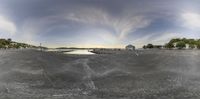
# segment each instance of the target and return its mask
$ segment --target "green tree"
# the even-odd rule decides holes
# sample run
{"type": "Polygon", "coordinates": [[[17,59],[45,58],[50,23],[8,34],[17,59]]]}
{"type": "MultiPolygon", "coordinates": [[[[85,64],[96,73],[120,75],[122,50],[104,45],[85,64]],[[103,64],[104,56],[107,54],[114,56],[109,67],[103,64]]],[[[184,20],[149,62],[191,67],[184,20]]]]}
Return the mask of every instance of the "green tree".
{"type": "Polygon", "coordinates": [[[10,38],[7,39],[8,42],[12,42],[12,39],[10,38]]]}
{"type": "Polygon", "coordinates": [[[176,39],[172,39],[168,42],[172,44],[178,42],[182,40],[178,38],[174,38],[176,39]]]}
{"type": "Polygon", "coordinates": [[[149,44],[145,47],[149,48],[153,48],[154,47],[153,44],[149,44]]]}
{"type": "Polygon", "coordinates": [[[166,45],[165,43],[165,48],[170,48],[168,49],[174,48],[174,44],[172,43],[167,43],[166,45]]]}
{"type": "Polygon", "coordinates": [[[185,43],[189,43],[189,40],[185,38],[181,39],[181,41],[183,41],[185,43]]]}
{"type": "Polygon", "coordinates": [[[182,49],[186,47],[186,43],[184,41],[181,41],[177,42],[176,46],[178,49],[182,49]]]}
{"type": "Polygon", "coordinates": [[[0,43],[0,48],[5,48],[5,46],[4,45],[0,43]]]}
{"type": "Polygon", "coordinates": [[[190,44],[195,45],[196,43],[197,42],[193,39],[188,39],[188,44],[190,44]]]}
{"type": "Polygon", "coordinates": [[[195,48],[195,44],[189,44],[189,48],[194,49],[195,48]]]}
{"type": "Polygon", "coordinates": [[[146,45],[145,46],[144,44],[143,49],[146,49],[146,45]]]}
{"type": "Polygon", "coordinates": [[[198,49],[200,49],[200,41],[198,41],[197,44],[196,44],[198,49]]]}

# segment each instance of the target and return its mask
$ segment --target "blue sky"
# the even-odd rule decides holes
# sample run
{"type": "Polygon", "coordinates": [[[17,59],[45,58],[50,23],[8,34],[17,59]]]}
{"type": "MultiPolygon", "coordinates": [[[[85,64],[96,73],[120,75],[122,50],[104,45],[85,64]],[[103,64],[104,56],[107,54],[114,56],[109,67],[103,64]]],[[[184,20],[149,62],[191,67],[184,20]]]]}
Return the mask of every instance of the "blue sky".
{"type": "Polygon", "coordinates": [[[128,44],[132,44],[139,48],[145,44],[149,43],[158,44],[163,44],[167,42],[172,38],[180,37],[193,38],[200,38],[200,0],[0,0],[0,38],[11,38],[16,41],[30,43],[30,44],[39,45],[41,42],[44,46],[51,47],[57,47],[61,46],[70,47],[123,47],[128,44]]]}

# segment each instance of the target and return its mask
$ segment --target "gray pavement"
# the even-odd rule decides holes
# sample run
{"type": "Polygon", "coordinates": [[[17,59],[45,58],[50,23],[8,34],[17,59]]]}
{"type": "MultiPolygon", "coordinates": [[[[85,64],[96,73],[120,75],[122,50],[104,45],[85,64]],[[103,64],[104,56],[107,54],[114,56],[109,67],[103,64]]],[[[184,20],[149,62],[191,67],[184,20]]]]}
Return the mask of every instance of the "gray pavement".
{"type": "Polygon", "coordinates": [[[67,55],[49,52],[43,52],[31,50],[0,50],[0,99],[200,99],[200,51],[196,50],[147,50],[134,52],[130,52],[118,54],[90,55],[67,55]]]}

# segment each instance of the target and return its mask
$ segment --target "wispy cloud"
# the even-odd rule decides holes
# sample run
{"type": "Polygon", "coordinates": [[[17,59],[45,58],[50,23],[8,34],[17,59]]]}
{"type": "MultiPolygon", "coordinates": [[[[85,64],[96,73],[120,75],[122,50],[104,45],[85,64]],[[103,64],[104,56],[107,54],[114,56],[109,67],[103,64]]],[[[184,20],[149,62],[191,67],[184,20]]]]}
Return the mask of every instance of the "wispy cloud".
{"type": "Polygon", "coordinates": [[[176,35],[178,37],[200,37],[198,33],[200,30],[200,18],[199,7],[200,1],[196,0],[191,1],[185,0],[165,0],[167,1],[155,0],[151,1],[147,0],[143,0],[139,1],[135,0],[126,0],[128,1],[120,0],[89,0],[84,1],[80,0],[60,0],[62,1],[52,0],[45,1],[37,0],[25,0],[15,1],[3,0],[0,4],[0,32],[5,34],[14,39],[26,41],[28,43],[33,42],[38,44],[38,42],[47,42],[49,46],[54,44],[56,46],[65,45],[76,46],[74,45],[82,46],[80,45],[95,46],[123,46],[128,43],[136,43],[141,45],[152,42],[159,43],[164,42],[176,35]]]}
{"type": "MultiPolygon", "coordinates": [[[[24,22],[22,28],[22,35],[23,33],[25,39],[33,40],[35,35],[47,34],[54,30],[51,29],[55,29],[54,27],[58,28],[63,26],[63,25],[67,26],[68,25],[75,25],[73,26],[77,28],[70,28],[71,36],[73,32],[72,29],[76,29],[73,31],[80,32],[79,34],[80,35],[76,35],[74,39],[78,38],[80,42],[79,43],[85,44],[88,45],[88,43],[96,42],[96,44],[102,45],[109,44],[114,46],[121,43],[120,41],[121,41],[127,37],[130,33],[134,33],[137,29],[143,28],[147,26],[151,23],[150,19],[145,18],[145,16],[139,15],[127,14],[119,16],[114,16],[103,10],[94,8],[88,9],[90,8],[84,8],[84,9],[72,11],[71,13],[62,14],[46,16],[38,18],[31,18],[31,17],[24,22]],[[73,24],[68,24],[69,22],[73,22],[73,24]],[[83,25],[79,27],[80,23],[81,24],[83,25]],[[61,24],[64,22],[66,24],[61,24]],[[83,36],[79,36],[82,34],[83,34],[83,36]],[[86,40],[81,40],[84,39],[86,40]]],[[[66,30],[66,33],[70,32],[66,30]]],[[[53,34],[56,35],[56,33],[53,34]]],[[[65,34],[60,34],[63,35],[65,34]]]]}
{"type": "Polygon", "coordinates": [[[151,21],[152,20],[148,19],[141,15],[130,15],[128,14],[120,16],[115,16],[111,15],[105,11],[98,9],[88,9],[90,8],[82,10],[81,10],[77,12],[77,11],[73,13],[66,15],[66,19],[87,24],[89,24],[97,26],[104,26],[108,28],[113,29],[112,33],[113,32],[115,32],[115,33],[119,39],[124,39],[129,33],[133,33],[135,31],[140,28],[143,28],[149,25],[151,21]]]}

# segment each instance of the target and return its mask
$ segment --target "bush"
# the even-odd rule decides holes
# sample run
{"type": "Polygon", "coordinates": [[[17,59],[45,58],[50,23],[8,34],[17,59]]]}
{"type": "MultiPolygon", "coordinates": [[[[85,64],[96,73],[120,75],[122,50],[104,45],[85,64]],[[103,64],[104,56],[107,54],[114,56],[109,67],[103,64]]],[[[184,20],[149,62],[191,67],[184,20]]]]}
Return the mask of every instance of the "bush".
{"type": "Polygon", "coordinates": [[[144,44],[143,49],[146,49],[146,46],[144,44]]]}
{"type": "Polygon", "coordinates": [[[200,42],[197,42],[197,48],[200,49],[200,42]]]}
{"type": "Polygon", "coordinates": [[[195,45],[193,44],[189,44],[189,48],[194,49],[195,47],[195,45]]]}
{"type": "Polygon", "coordinates": [[[172,39],[168,42],[171,44],[181,41],[181,39],[177,38],[173,39],[172,39]]]}
{"type": "Polygon", "coordinates": [[[149,44],[145,47],[148,48],[153,48],[154,47],[153,44],[149,44]]]}
{"type": "Polygon", "coordinates": [[[174,44],[172,43],[167,43],[166,45],[165,43],[165,48],[171,48],[169,49],[174,48],[174,44]]]}
{"type": "Polygon", "coordinates": [[[178,49],[182,49],[186,47],[186,43],[184,41],[181,41],[177,42],[176,46],[178,49]]]}
{"type": "Polygon", "coordinates": [[[0,48],[5,48],[5,46],[4,45],[0,43],[0,48]]]}

